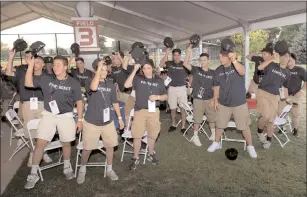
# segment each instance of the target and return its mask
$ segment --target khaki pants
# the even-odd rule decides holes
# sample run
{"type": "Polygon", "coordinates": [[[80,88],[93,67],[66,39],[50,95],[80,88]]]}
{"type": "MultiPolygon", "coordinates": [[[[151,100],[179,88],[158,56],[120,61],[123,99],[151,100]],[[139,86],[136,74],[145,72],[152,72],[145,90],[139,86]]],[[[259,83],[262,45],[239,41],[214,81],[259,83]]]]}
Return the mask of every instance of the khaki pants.
{"type": "MultiPolygon", "coordinates": [[[[294,129],[298,129],[300,120],[301,106],[302,106],[301,97],[291,96],[289,96],[290,102],[295,103],[298,105],[293,105],[290,112],[291,116],[292,124],[292,128],[294,129]]],[[[279,104],[279,108],[278,110],[280,115],[285,106],[287,105],[286,101],[280,101],[279,104]]]]}
{"type": "MultiPolygon", "coordinates": [[[[30,101],[25,101],[24,103],[23,101],[22,107],[18,109],[22,109],[22,115],[24,127],[25,136],[28,140],[29,139],[29,135],[27,131],[27,123],[31,120],[35,119],[39,119],[41,118],[41,114],[44,109],[44,103],[42,102],[38,102],[38,109],[34,110],[31,110],[30,107],[30,101]]],[[[30,130],[32,139],[37,137],[37,134],[36,130],[30,130]]]]}
{"type": "Polygon", "coordinates": [[[131,110],[134,108],[135,104],[135,98],[132,96],[128,94],[124,93],[121,93],[120,91],[119,95],[119,99],[120,101],[125,103],[124,109],[125,115],[125,119],[127,124],[128,123],[130,115],[131,110]]]}
{"type": "Polygon", "coordinates": [[[147,136],[152,139],[156,139],[157,138],[160,131],[160,113],[159,108],[156,108],[156,112],[148,112],[148,109],[144,109],[137,111],[135,111],[134,118],[132,125],[132,134],[133,138],[142,138],[144,135],[145,131],[147,131],[147,136]]]}
{"type": "Polygon", "coordinates": [[[207,118],[209,123],[215,122],[216,118],[216,113],[214,107],[215,106],[210,106],[210,104],[211,100],[206,100],[194,99],[193,102],[193,107],[194,119],[194,123],[198,124],[202,123],[203,119],[203,115],[205,114],[207,118]]]}
{"type": "Polygon", "coordinates": [[[280,100],[280,96],[278,95],[274,95],[265,91],[258,89],[257,94],[257,98],[256,96],[257,102],[257,111],[260,115],[266,119],[271,123],[274,122],[275,119],[278,115],[278,104],[280,100]]]}
{"type": "Polygon", "coordinates": [[[216,124],[217,128],[222,129],[228,128],[227,127],[229,122],[232,116],[233,116],[236,126],[237,130],[239,130],[244,131],[246,128],[250,126],[251,122],[250,116],[249,114],[248,107],[247,103],[234,107],[229,107],[219,104],[218,109],[216,116],[217,116],[216,124]]]}
{"type": "Polygon", "coordinates": [[[254,80],[251,80],[250,85],[248,91],[248,92],[253,93],[257,93],[258,88],[258,84],[255,83],[254,80]]]}
{"type": "Polygon", "coordinates": [[[97,126],[93,124],[87,123],[89,122],[84,121],[83,128],[83,148],[86,150],[92,150],[97,149],[97,145],[99,141],[100,135],[102,138],[104,147],[108,148],[109,147],[114,147],[118,145],[118,138],[116,130],[113,121],[110,123],[106,125],[102,126],[97,126]]]}
{"type": "Polygon", "coordinates": [[[171,110],[173,110],[177,108],[179,100],[180,101],[186,104],[187,100],[187,88],[185,86],[175,87],[169,86],[168,91],[168,102],[171,110]]]}

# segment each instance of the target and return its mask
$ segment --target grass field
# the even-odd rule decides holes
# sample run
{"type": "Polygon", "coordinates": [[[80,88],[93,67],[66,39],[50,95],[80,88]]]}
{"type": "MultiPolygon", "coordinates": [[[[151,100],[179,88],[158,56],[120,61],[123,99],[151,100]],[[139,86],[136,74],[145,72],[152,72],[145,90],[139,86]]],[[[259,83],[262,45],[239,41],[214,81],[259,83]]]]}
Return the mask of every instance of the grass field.
{"type": "MultiPolygon", "coordinates": [[[[139,165],[135,172],[128,171],[130,160],[130,155],[124,156],[124,162],[119,162],[122,148],[120,144],[115,154],[114,169],[119,177],[119,181],[113,182],[103,177],[103,169],[99,167],[87,168],[86,182],[82,185],[78,185],[75,179],[67,181],[62,173],[62,166],[43,171],[44,182],[38,182],[36,188],[29,191],[23,189],[29,169],[25,161],[3,194],[3,197],[115,197],[239,197],[306,197],[306,100],[304,100],[303,111],[301,120],[300,137],[296,138],[289,134],[290,141],[283,149],[274,138],[270,149],[266,150],[262,148],[255,135],[257,126],[254,118],[252,124],[253,140],[258,155],[258,159],[251,159],[243,149],[243,144],[227,142],[223,145],[223,149],[210,154],[206,150],[211,143],[204,135],[200,136],[203,146],[197,147],[185,139],[179,131],[171,133],[166,132],[170,125],[169,113],[161,112],[161,135],[157,143],[156,151],[161,162],[157,167],[147,162],[145,165],[139,165]],[[240,152],[236,161],[229,161],[224,154],[225,149],[235,147],[240,152]]],[[[103,161],[104,157],[95,153],[89,161],[103,161]]],[[[227,135],[241,138],[240,134],[233,131],[227,135]]],[[[76,149],[73,149],[72,164],[74,165],[75,161],[76,149]]],[[[209,131],[206,125],[205,129],[209,131]]]]}

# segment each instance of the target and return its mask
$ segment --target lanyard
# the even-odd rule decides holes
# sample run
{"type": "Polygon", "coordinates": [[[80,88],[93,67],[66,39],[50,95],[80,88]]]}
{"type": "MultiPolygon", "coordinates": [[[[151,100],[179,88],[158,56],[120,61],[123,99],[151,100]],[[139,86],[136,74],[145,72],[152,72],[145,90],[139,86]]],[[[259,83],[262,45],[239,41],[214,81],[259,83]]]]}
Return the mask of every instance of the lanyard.
{"type": "Polygon", "coordinates": [[[153,77],[150,81],[144,76],[147,86],[148,90],[150,94],[150,97],[153,93],[153,77]],[[151,84],[152,85],[149,84],[150,82],[151,84]]]}
{"type": "MultiPolygon", "coordinates": [[[[58,80],[60,81],[57,87],[58,88],[53,88],[53,86],[50,87],[51,91],[51,102],[52,100],[52,96],[58,89],[59,91],[59,86],[60,86],[64,85],[68,77],[66,73],[65,79],[64,77],[64,80],[58,80]]],[[[51,82],[54,82],[59,81],[55,78],[56,79],[51,82]]]]}
{"type": "MultiPolygon", "coordinates": [[[[99,91],[101,94],[103,98],[105,105],[106,109],[107,107],[107,105],[106,100],[104,94],[102,90],[100,91],[99,89],[99,91]]],[[[104,85],[106,89],[107,87],[106,80],[104,80],[105,84],[104,85]]],[[[98,88],[101,87],[103,86],[99,86],[101,85],[99,83],[98,88]]]]}
{"type": "Polygon", "coordinates": [[[227,74],[226,73],[225,68],[223,65],[223,70],[226,83],[227,83],[229,76],[231,73],[232,69],[232,65],[231,65],[229,70],[228,73],[229,74],[227,74]],[[226,75],[228,76],[226,78],[226,75]]]}

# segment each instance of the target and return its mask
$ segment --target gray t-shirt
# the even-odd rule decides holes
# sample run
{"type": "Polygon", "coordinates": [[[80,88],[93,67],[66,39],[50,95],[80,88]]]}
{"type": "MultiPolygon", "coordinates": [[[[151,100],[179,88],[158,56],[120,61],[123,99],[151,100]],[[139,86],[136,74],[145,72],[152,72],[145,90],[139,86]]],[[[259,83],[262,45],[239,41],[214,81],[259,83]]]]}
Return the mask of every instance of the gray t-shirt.
{"type": "Polygon", "coordinates": [[[44,107],[46,111],[52,112],[50,108],[49,103],[50,101],[55,100],[61,115],[68,112],[72,112],[75,104],[77,101],[82,100],[81,86],[80,85],[75,79],[68,75],[66,79],[62,80],[59,80],[54,77],[43,75],[42,76],[34,78],[33,83],[36,88],[40,87],[42,90],[44,97],[44,107]]]}
{"type": "Polygon", "coordinates": [[[186,80],[188,72],[188,71],[183,65],[183,61],[182,61],[177,64],[173,61],[167,61],[166,63],[166,67],[168,70],[168,75],[172,80],[169,85],[169,86],[176,87],[185,86],[186,84],[186,80]]]}
{"type": "MultiPolygon", "coordinates": [[[[44,100],[43,94],[41,88],[31,88],[25,87],[25,77],[28,66],[29,65],[22,65],[20,66],[16,66],[15,69],[16,69],[15,73],[15,77],[13,77],[13,80],[16,80],[18,84],[20,99],[22,101],[30,101],[30,98],[33,97],[37,97],[39,102],[44,100]]],[[[38,76],[32,76],[35,78],[38,76]]],[[[44,73],[43,74],[44,76],[44,73]]]]}
{"type": "Polygon", "coordinates": [[[279,95],[279,88],[281,88],[283,86],[287,88],[289,87],[289,82],[291,74],[288,68],[286,68],[284,69],[279,66],[279,64],[272,62],[262,71],[264,71],[264,75],[262,80],[258,88],[274,95],[279,95]]]}
{"type": "Polygon", "coordinates": [[[258,56],[253,56],[251,59],[251,61],[255,63],[255,68],[254,72],[253,81],[257,84],[261,83],[260,82],[259,79],[263,77],[263,75],[264,75],[262,70],[258,70],[258,66],[263,62],[264,62],[264,59],[262,57],[258,56]]]}
{"type": "Polygon", "coordinates": [[[81,73],[79,71],[79,69],[73,69],[71,72],[71,74],[73,77],[74,78],[80,82],[81,87],[85,87],[85,83],[87,79],[93,76],[93,75],[92,71],[86,69],[85,68],[83,73],[81,73]]]}
{"type": "Polygon", "coordinates": [[[118,101],[116,95],[116,90],[115,86],[113,82],[109,80],[105,80],[104,82],[100,81],[99,84],[97,91],[91,91],[90,89],[90,95],[88,101],[88,105],[86,113],[84,118],[88,123],[93,124],[97,126],[103,126],[108,124],[113,121],[113,117],[111,113],[112,104],[117,103],[118,103],[118,101]],[[110,120],[106,122],[104,120],[104,110],[106,109],[109,108],[109,116],[110,120]]]}
{"type": "Polygon", "coordinates": [[[234,65],[228,66],[230,67],[225,67],[222,65],[215,69],[214,84],[214,86],[220,86],[219,91],[219,100],[218,98],[219,103],[225,106],[230,107],[234,107],[239,106],[245,103],[246,103],[246,98],[245,81],[244,76],[239,75],[234,66],[234,65]]]}
{"type": "Polygon", "coordinates": [[[193,90],[192,95],[193,99],[209,100],[213,98],[213,83],[214,71],[210,69],[208,71],[204,71],[202,68],[198,67],[192,66],[191,72],[193,77],[192,86],[193,90]]]}
{"type": "Polygon", "coordinates": [[[121,67],[112,67],[112,72],[110,76],[112,78],[113,78],[115,83],[117,83],[119,88],[120,92],[128,92],[132,90],[130,88],[128,89],[124,87],[124,84],[127,79],[133,70],[133,66],[128,65],[127,70],[126,70],[121,67]]]}
{"type": "MultiPolygon", "coordinates": [[[[142,75],[136,75],[133,80],[133,89],[134,87],[136,97],[135,108],[136,111],[143,109],[148,109],[148,101],[150,96],[153,95],[162,95],[167,94],[164,83],[163,79],[159,77],[154,77],[153,79],[149,79],[142,75]]],[[[156,107],[160,107],[160,101],[156,101],[156,107]]]]}
{"type": "Polygon", "coordinates": [[[301,67],[297,66],[296,65],[293,69],[289,69],[291,74],[290,80],[289,83],[288,91],[289,95],[294,95],[301,90],[302,86],[302,82],[306,82],[307,80],[307,74],[305,69],[301,67]]]}

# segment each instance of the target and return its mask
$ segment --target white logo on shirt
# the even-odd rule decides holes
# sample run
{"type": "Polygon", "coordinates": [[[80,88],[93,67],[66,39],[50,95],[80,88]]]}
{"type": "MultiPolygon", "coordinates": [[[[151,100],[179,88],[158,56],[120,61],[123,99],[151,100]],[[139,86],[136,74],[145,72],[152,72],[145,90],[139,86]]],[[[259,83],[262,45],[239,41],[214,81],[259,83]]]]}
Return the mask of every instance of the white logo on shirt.
{"type": "Polygon", "coordinates": [[[174,66],[171,66],[172,69],[183,70],[184,68],[182,66],[178,67],[174,66]]]}
{"type": "Polygon", "coordinates": [[[218,75],[221,76],[222,76],[226,74],[227,75],[233,74],[235,71],[236,70],[231,70],[224,73],[225,72],[223,72],[218,75]]]}
{"type": "Polygon", "coordinates": [[[100,91],[107,92],[111,92],[111,88],[104,87],[100,87],[99,85],[98,90],[100,91]]]}
{"type": "Polygon", "coordinates": [[[299,73],[295,72],[291,72],[291,75],[297,75],[299,73]]]}
{"type": "Polygon", "coordinates": [[[54,84],[50,82],[49,85],[50,86],[56,89],[64,90],[69,91],[71,90],[71,87],[63,86],[62,85],[58,86],[57,84],[54,84]]]}
{"type": "Polygon", "coordinates": [[[77,74],[76,76],[81,79],[87,79],[89,77],[87,76],[79,75],[77,74]]]}
{"type": "Polygon", "coordinates": [[[116,71],[114,71],[113,74],[118,74],[122,71],[120,70],[116,71]]]}
{"type": "Polygon", "coordinates": [[[280,76],[285,79],[286,77],[286,75],[280,71],[278,71],[274,69],[273,68],[272,72],[280,76]]]}
{"type": "Polygon", "coordinates": [[[153,83],[146,81],[141,80],[141,84],[148,84],[148,85],[157,87],[159,85],[157,83],[153,83]]]}
{"type": "Polygon", "coordinates": [[[199,72],[198,71],[198,75],[208,79],[212,79],[212,76],[206,75],[199,72]]]}

